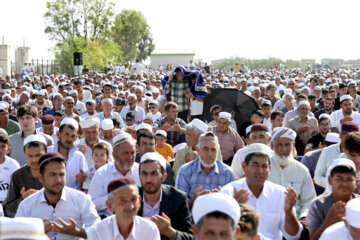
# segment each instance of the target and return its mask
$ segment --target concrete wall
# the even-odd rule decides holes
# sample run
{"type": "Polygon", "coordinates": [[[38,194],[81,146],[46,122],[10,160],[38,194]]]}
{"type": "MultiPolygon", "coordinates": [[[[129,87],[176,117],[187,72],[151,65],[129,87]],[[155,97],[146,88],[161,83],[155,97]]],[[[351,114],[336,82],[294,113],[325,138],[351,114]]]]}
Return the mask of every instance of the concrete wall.
{"type": "Polygon", "coordinates": [[[11,63],[10,65],[11,59],[10,46],[8,45],[0,45],[0,66],[2,70],[2,78],[5,79],[6,75],[11,75],[11,63]]]}
{"type": "Polygon", "coordinates": [[[157,69],[159,65],[163,65],[172,64],[176,66],[179,65],[184,65],[184,66],[189,64],[190,60],[194,60],[194,56],[188,56],[184,55],[186,56],[151,56],[150,61],[150,68],[157,69]]]}
{"type": "Polygon", "coordinates": [[[18,47],[15,52],[15,72],[16,74],[20,74],[21,73],[25,62],[29,62],[30,60],[30,48],[28,47],[18,47]]]}

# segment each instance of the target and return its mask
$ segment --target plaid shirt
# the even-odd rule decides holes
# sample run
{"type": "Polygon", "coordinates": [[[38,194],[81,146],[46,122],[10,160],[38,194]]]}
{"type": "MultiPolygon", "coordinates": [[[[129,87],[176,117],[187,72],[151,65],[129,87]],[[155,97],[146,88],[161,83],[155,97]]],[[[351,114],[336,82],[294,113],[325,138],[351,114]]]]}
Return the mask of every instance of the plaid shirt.
{"type": "Polygon", "coordinates": [[[184,95],[184,91],[188,91],[189,87],[188,88],[188,83],[186,80],[182,80],[181,83],[175,80],[170,83],[172,84],[166,84],[165,89],[165,91],[168,95],[171,91],[171,101],[176,102],[178,106],[178,111],[181,112],[185,111],[189,108],[188,107],[187,97],[185,93],[184,95]]]}
{"type": "Polygon", "coordinates": [[[195,160],[185,164],[179,169],[176,180],[175,187],[176,189],[181,190],[187,193],[188,199],[193,198],[196,187],[202,186],[202,190],[211,190],[219,187],[220,186],[222,187],[227,184],[235,180],[233,173],[230,167],[223,163],[217,160],[215,165],[212,171],[208,175],[204,173],[201,167],[201,163],[199,158],[195,160]]]}
{"type": "MultiPolygon", "coordinates": [[[[171,145],[173,147],[178,144],[186,141],[185,139],[185,135],[177,132],[175,131],[168,131],[167,134],[167,143],[171,145]]],[[[163,126],[167,121],[167,117],[162,117],[158,119],[157,119],[153,125],[154,130],[155,129],[158,128],[162,128],[163,126]]],[[[179,123],[179,124],[181,128],[185,128],[186,127],[186,123],[181,119],[180,118],[176,118],[172,125],[179,123]]]]}

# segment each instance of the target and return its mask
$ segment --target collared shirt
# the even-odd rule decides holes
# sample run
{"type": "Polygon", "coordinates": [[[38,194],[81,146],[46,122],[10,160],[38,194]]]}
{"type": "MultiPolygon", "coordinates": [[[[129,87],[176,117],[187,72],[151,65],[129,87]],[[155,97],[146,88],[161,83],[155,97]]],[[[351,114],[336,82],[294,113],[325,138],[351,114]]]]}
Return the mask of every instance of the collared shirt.
{"type": "MultiPolygon", "coordinates": [[[[180,133],[175,131],[168,131],[167,134],[167,143],[171,145],[173,147],[180,143],[185,142],[185,134],[180,133]]],[[[153,125],[153,129],[160,128],[167,122],[168,122],[167,117],[160,117],[153,125]]],[[[178,122],[181,128],[185,128],[186,126],[186,124],[183,119],[177,118],[176,119],[171,125],[176,125],[178,122]]]]}
{"type": "Polygon", "coordinates": [[[123,131],[117,128],[116,127],[113,131],[113,136],[109,139],[105,139],[103,132],[101,131],[99,135],[99,138],[109,143],[110,144],[114,143],[112,141],[115,136],[122,133],[123,131]]]}
{"type": "Polygon", "coordinates": [[[341,153],[340,148],[340,143],[336,143],[338,144],[335,144],[325,148],[321,153],[315,168],[314,181],[319,185],[325,188],[327,179],[326,180],[326,175],[328,167],[332,164],[332,162],[338,158],[341,153]]]}
{"type": "Polygon", "coordinates": [[[230,167],[223,163],[217,160],[215,165],[209,174],[205,174],[201,167],[201,162],[199,158],[197,159],[185,164],[179,169],[178,174],[176,179],[175,188],[184,191],[187,195],[189,199],[193,197],[197,187],[202,186],[202,190],[211,190],[216,188],[221,187],[234,180],[234,176],[232,172],[230,167]]]}
{"type": "Polygon", "coordinates": [[[130,107],[131,106],[127,106],[122,109],[120,114],[123,119],[126,119],[126,114],[129,112],[133,112],[135,116],[135,120],[138,121],[143,121],[145,117],[145,112],[143,108],[136,105],[134,110],[131,110],[130,107]]]}
{"type": "MultiPolygon", "coordinates": [[[[87,164],[88,168],[95,166],[94,162],[92,158],[92,154],[93,152],[90,146],[87,145],[85,138],[84,138],[77,142],[73,144],[76,145],[82,145],[82,144],[86,146],[87,148],[86,152],[84,154],[87,164]]],[[[111,162],[113,161],[112,150],[113,152],[112,145],[108,143],[109,142],[103,140],[99,138],[98,141],[98,143],[103,142],[109,147],[109,160],[107,161],[111,162]]]]}
{"type": "Polygon", "coordinates": [[[239,135],[235,130],[230,127],[228,129],[225,133],[220,132],[217,126],[212,126],[214,127],[209,127],[209,130],[213,131],[214,133],[218,138],[218,139],[223,160],[225,161],[233,157],[234,155],[237,151],[245,146],[244,143],[239,135]]]}
{"type": "MultiPolygon", "coordinates": [[[[237,133],[237,127],[236,123],[234,119],[232,119],[231,122],[230,127],[232,127],[237,133]]],[[[213,121],[207,123],[208,126],[215,126],[216,125],[216,121],[215,120],[211,120],[213,121]]]]}
{"type": "Polygon", "coordinates": [[[308,131],[305,132],[298,135],[298,136],[301,140],[304,146],[305,146],[307,142],[311,137],[311,133],[315,128],[317,132],[318,130],[318,121],[313,117],[307,117],[307,118],[306,122],[303,122],[299,116],[297,116],[295,117],[289,121],[287,127],[295,131],[296,132],[302,127],[306,125],[310,127],[309,128],[308,131]]]}
{"type": "MultiPolygon", "coordinates": [[[[116,215],[112,215],[91,227],[87,233],[87,240],[125,240],[125,238],[120,233],[116,217],[116,215]]],[[[126,240],[140,240],[146,239],[153,240],[160,240],[160,234],[158,229],[154,222],[143,217],[135,216],[133,221],[133,225],[130,233],[126,240]]]]}
{"type": "Polygon", "coordinates": [[[114,179],[123,177],[128,176],[133,178],[140,187],[141,183],[139,177],[139,164],[134,162],[132,168],[127,172],[125,176],[120,173],[117,169],[114,161],[108,163],[100,168],[96,171],[90,184],[89,190],[88,194],[91,196],[94,203],[98,212],[100,212],[108,216],[112,214],[108,209],[106,205],[106,201],[108,197],[107,188],[109,183],[114,179]]]}
{"type": "MultiPolygon", "coordinates": [[[[286,112],[283,123],[283,125],[285,128],[288,124],[288,123],[290,120],[298,115],[297,109],[296,109],[286,112]]],[[[314,117],[314,114],[311,112],[309,112],[308,117],[314,117]]]]}
{"type": "Polygon", "coordinates": [[[344,221],[342,221],[328,227],[322,234],[319,239],[320,240],[332,240],[336,239],[349,240],[353,240],[352,236],[350,234],[348,229],[345,225],[344,221]]]}
{"type": "Polygon", "coordinates": [[[159,215],[160,213],[160,205],[162,198],[162,188],[160,188],[160,195],[159,199],[155,204],[154,206],[149,205],[146,201],[145,198],[144,193],[142,197],[143,205],[143,212],[142,216],[145,217],[152,217],[154,215],[159,215]]]}
{"type": "Polygon", "coordinates": [[[263,122],[263,124],[267,125],[269,129],[272,129],[272,125],[270,116],[267,118],[264,117],[263,122]]]}
{"type": "MultiPolygon", "coordinates": [[[[43,188],[38,192],[33,194],[21,202],[15,217],[34,217],[42,219],[48,218],[46,224],[50,221],[54,221],[60,224],[60,222],[56,219],[61,218],[66,222],[69,223],[71,218],[75,220],[78,228],[83,228],[87,231],[91,226],[100,221],[100,219],[91,200],[91,197],[81,192],[65,186],[62,191],[60,200],[56,204],[55,208],[47,202],[43,188]]],[[[69,239],[67,240],[81,239],[77,237],[55,232],[56,231],[51,231],[46,234],[51,239],[62,240],[69,239]]]]}
{"type": "MultiPolygon", "coordinates": [[[[88,166],[84,155],[78,149],[75,145],[70,149],[68,156],[68,158],[66,161],[66,186],[79,190],[79,186],[77,181],[76,179],[76,175],[80,173],[80,170],[83,170],[85,173],[88,169],[88,166]]],[[[48,152],[58,152],[59,150],[59,146],[57,141],[53,146],[48,147],[48,152]]]]}
{"type": "MultiPolygon", "coordinates": [[[[116,119],[119,120],[121,128],[124,129],[125,127],[124,121],[123,120],[119,113],[112,111],[110,114],[110,116],[106,118],[112,119],[116,119]]],[[[104,112],[101,112],[97,114],[96,117],[100,119],[100,123],[101,122],[105,119],[106,119],[104,115],[104,112]]]]}
{"type": "MultiPolygon", "coordinates": [[[[275,184],[269,181],[265,181],[262,192],[258,198],[252,193],[247,184],[246,177],[241,179],[234,181],[224,186],[220,192],[227,194],[233,197],[234,195],[234,187],[239,191],[241,189],[246,189],[250,195],[250,199],[245,203],[256,209],[261,215],[259,227],[259,231],[258,232],[269,238],[273,240],[281,240],[283,235],[287,240],[294,240],[299,238],[303,229],[302,225],[299,222],[299,229],[298,233],[294,237],[288,234],[285,229],[285,213],[284,209],[285,197],[285,188],[277,184],[275,184]]],[[[293,208],[294,215],[296,213],[295,208],[293,208]]]]}
{"type": "Polygon", "coordinates": [[[298,196],[298,200],[295,205],[296,211],[296,216],[299,218],[306,217],[311,201],[316,197],[315,189],[308,169],[301,163],[293,159],[289,163],[285,168],[281,168],[277,160],[271,159],[271,164],[272,168],[268,177],[268,181],[278,184],[284,187],[291,186],[296,192],[298,196]]]}
{"type": "Polygon", "coordinates": [[[178,106],[178,111],[181,112],[186,111],[188,108],[187,100],[187,96],[188,95],[184,94],[184,91],[188,92],[189,88],[188,81],[184,79],[181,81],[180,82],[175,79],[169,84],[166,84],[165,87],[165,93],[167,94],[171,94],[171,101],[176,102],[178,106]]]}
{"type": "MultiPolygon", "coordinates": [[[[9,156],[14,159],[18,161],[21,167],[27,163],[23,147],[25,138],[23,133],[22,131],[12,135],[9,137],[10,141],[10,145],[11,149],[9,153],[9,156]]],[[[35,130],[34,134],[38,134],[44,136],[45,139],[47,143],[47,146],[50,146],[54,144],[52,137],[51,137],[46,134],[39,132],[35,130]]]]}
{"type": "MultiPolygon", "coordinates": [[[[333,127],[337,127],[341,132],[341,125],[340,121],[344,118],[343,110],[341,109],[338,110],[334,112],[330,115],[331,121],[331,126],[333,127]]],[[[356,124],[360,125],[360,114],[358,112],[352,111],[351,115],[349,115],[353,118],[353,122],[358,123],[356,124]]]]}
{"type": "Polygon", "coordinates": [[[6,131],[9,136],[13,134],[17,133],[21,131],[21,129],[20,125],[16,122],[10,119],[8,119],[7,125],[5,131],[6,129],[6,131]]]}

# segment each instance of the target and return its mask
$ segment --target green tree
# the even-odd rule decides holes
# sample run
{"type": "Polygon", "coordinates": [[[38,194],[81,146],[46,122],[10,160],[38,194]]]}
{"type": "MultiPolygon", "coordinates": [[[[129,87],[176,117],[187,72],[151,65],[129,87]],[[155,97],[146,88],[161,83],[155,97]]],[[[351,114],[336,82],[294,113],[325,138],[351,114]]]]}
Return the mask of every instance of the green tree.
{"type": "Polygon", "coordinates": [[[273,58],[273,57],[265,59],[248,59],[236,57],[234,57],[227,59],[223,59],[215,63],[214,66],[215,70],[220,68],[225,69],[235,68],[235,64],[237,63],[239,64],[243,63],[250,69],[274,69],[276,65],[280,66],[280,64],[286,65],[284,66],[289,69],[296,68],[302,68],[306,67],[304,66],[300,63],[300,61],[293,60],[287,59],[289,60],[284,61],[278,58],[273,58]]]}
{"type": "Polygon", "coordinates": [[[123,58],[125,62],[132,62],[137,58],[140,60],[145,60],[151,53],[155,49],[152,36],[150,32],[150,28],[145,18],[140,11],[133,10],[124,10],[119,14],[115,17],[115,23],[113,29],[113,40],[119,44],[123,53],[123,58]]]}

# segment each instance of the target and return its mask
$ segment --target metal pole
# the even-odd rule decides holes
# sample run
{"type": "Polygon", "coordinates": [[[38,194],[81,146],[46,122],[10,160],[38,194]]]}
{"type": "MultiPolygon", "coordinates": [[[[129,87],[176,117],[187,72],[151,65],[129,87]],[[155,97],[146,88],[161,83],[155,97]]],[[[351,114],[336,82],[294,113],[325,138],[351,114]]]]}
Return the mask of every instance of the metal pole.
{"type": "Polygon", "coordinates": [[[44,62],[42,58],[42,65],[41,63],[42,67],[42,75],[44,75],[44,68],[43,70],[44,66],[44,62]]]}

